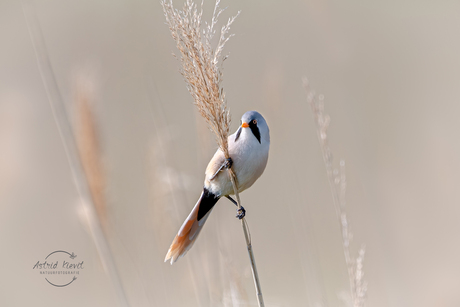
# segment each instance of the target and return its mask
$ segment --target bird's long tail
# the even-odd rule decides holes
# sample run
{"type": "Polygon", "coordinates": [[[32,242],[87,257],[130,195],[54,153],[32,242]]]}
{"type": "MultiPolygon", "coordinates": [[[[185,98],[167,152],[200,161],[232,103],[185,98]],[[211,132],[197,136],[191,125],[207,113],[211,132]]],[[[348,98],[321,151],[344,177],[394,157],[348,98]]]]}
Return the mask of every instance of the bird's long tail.
{"type": "Polygon", "coordinates": [[[220,198],[210,192],[205,187],[199,199],[189,215],[181,227],[178,233],[174,239],[165,258],[165,262],[171,259],[171,264],[178,260],[178,258],[183,257],[192,246],[197,238],[213,207],[220,198]]]}

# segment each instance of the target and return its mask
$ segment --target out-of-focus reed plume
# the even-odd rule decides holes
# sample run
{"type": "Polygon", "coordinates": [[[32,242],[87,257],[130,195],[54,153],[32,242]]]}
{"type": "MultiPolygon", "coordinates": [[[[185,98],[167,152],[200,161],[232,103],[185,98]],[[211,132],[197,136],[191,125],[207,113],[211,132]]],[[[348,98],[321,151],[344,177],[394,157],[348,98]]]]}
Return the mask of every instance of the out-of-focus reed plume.
{"type": "Polygon", "coordinates": [[[303,85],[307,93],[307,101],[310,105],[313,113],[319,142],[322,153],[333,198],[333,202],[338,220],[340,225],[344,255],[349,279],[351,300],[348,299],[349,306],[360,307],[364,307],[367,288],[367,284],[364,278],[363,264],[365,251],[364,245],[359,250],[357,259],[352,257],[350,251],[350,246],[352,239],[352,235],[346,213],[346,200],[345,196],[346,190],[345,161],[341,160],[339,169],[333,167],[333,157],[328,142],[327,131],[330,121],[330,116],[324,113],[324,95],[317,96],[314,90],[312,90],[307,79],[303,78],[303,85]]]}
{"type": "Polygon", "coordinates": [[[32,44],[34,49],[38,67],[43,84],[46,91],[48,100],[66,155],[74,184],[79,196],[79,202],[86,215],[87,223],[89,227],[100,258],[107,273],[111,281],[119,302],[121,306],[129,306],[125,294],[110,247],[99,220],[93,202],[89,185],[83,170],[78,151],[75,136],[66,106],[63,99],[55,77],[39,21],[33,3],[29,1],[24,0],[21,4],[32,44]]]}
{"type": "MultiPolygon", "coordinates": [[[[30,119],[30,108],[28,108],[24,98],[18,93],[12,93],[6,96],[0,97],[0,150],[1,154],[0,163],[0,197],[12,190],[13,187],[20,186],[20,179],[23,175],[26,168],[23,162],[25,153],[28,151],[25,149],[26,139],[26,133],[30,119]]],[[[0,207],[6,206],[8,202],[2,201],[0,207]]]]}
{"type": "Polygon", "coordinates": [[[101,152],[99,138],[96,121],[92,107],[92,95],[88,85],[83,82],[78,82],[76,92],[75,106],[76,112],[75,131],[78,150],[83,169],[89,186],[90,191],[97,215],[105,232],[108,233],[107,217],[106,200],[105,195],[106,181],[101,152]]]}
{"type": "MultiPolygon", "coordinates": [[[[239,14],[230,18],[226,25],[222,26],[219,39],[216,47],[212,48],[212,40],[216,30],[215,26],[223,10],[219,8],[220,0],[216,1],[212,19],[210,23],[206,23],[202,30],[202,9],[198,12],[197,5],[191,0],[186,1],[182,11],[174,9],[172,1],[162,0],[162,4],[165,16],[172,36],[176,43],[181,56],[180,60],[182,65],[181,73],[200,113],[204,118],[215,135],[217,143],[227,159],[229,158],[227,138],[229,133],[230,117],[225,98],[225,94],[221,84],[222,78],[222,64],[226,57],[222,55],[223,48],[232,35],[228,34],[231,25],[239,14]]],[[[248,226],[245,217],[241,220],[251,264],[259,306],[264,306],[263,298],[255,262],[248,226]]],[[[237,187],[237,178],[231,167],[226,169],[232,182],[239,210],[241,208],[241,204],[237,187]]]]}

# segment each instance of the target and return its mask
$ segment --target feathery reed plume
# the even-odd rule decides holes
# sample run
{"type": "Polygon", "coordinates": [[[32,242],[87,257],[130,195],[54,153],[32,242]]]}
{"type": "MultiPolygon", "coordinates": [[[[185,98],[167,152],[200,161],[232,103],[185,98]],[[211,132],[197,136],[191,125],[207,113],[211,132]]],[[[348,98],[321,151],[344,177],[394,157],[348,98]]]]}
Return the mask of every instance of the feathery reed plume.
{"type": "Polygon", "coordinates": [[[105,185],[106,183],[100,148],[100,144],[95,120],[90,101],[91,100],[89,91],[83,84],[77,85],[76,104],[76,140],[79,154],[83,169],[87,179],[90,191],[97,215],[105,232],[108,231],[105,195],[105,185]]]}
{"type": "Polygon", "coordinates": [[[175,10],[172,1],[162,1],[165,16],[172,36],[176,43],[181,55],[182,68],[181,73],[187,83],[187,87],[194,100],[195,104],[211,130],[215,134],[217,143],[228,159],[227,140],[231,118],[226,103],[224,90],[221,86],[222,76],[222,62],[227,58],[221,55],[225,44],[233,35],[227,35],[231,25],[239,13],[228,20],[227,24],[221,28],[219,42],[214,50],[211,42],[216,31],[215,27],[218,19],[223,10],[219,8],[219,0],[216,3],[211,23],[205,23],[205,28],[201,29],[202,8],[198,14],[197,6],[193,1],[187,0],[182,11],[175,10]]]}
{"type": "Polygon", "coordinates": [[[352,236],[345,208],[346,202],[345,196],[346,188],[345,161],[341,160],[339,169],[334,168],[333,163],[333,157],[328,143],[327,132],[330,121],[330,116],[324,113],[324,99],[323,95],[316,96],[315,92],[310,87],[308,80],[304,77],[303,86],[307,93],[307,101],[310,105],[313,113],[319,142],[322,153],[333,198],[333,202],[338,220],[341,228],[343,250],[348,273],[350,287],[351,301],[351,306],[356,307],[363,307],[365,302],[365,297],[367,289],[367,284],[364,279],[363,265],[365,250],[364,244],[359,250],[356,260],[350,254],[350,244],[352,240],[352,236]]]}
{"type": "MultiPolygon", "coordinates": [[[[201,29],[202,7],[199,13],[196,4],[191,0],[186,0],[182,12],[174,9],[172,1],[162,0],[162,4],[165,16],[172,36],[176,43],[181,56],[180,60],[182,64],[181,73],[185,80],[189,91],[200,113],[206,121],[210,129],[215,135],[216,140],[226,159],[230,158],[227,139],[229,134],[230,116],[226,103],[224,90],[221,85],[222,77],[222,62],[228,57],[221,55],[225,44],[233,35],[228,33],[231,25],[239,14],[229,18],[228,23],[221,28],[218,43],[214,50],[211,42],[216,31],[215,27],[219,17],[223,11],[219,6],[220,0],[216,1],[211,23],[205,22],[205,28],[201,29]]],[[[250,235],[246,219],[242,218],[241,220],[250,260],[259,306],[264,306],[264,303],[254,257],[250,235]]],[[[231,167],[227,169],[232,183],[239,210],[241,205],[238,189],[237,178],[231,167]]]]}

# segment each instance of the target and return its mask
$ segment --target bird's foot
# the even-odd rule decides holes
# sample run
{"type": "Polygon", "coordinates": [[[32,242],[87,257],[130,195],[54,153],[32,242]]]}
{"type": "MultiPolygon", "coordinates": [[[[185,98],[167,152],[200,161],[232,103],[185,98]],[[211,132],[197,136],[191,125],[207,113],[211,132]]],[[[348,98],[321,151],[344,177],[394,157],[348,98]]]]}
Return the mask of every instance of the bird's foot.
{"type": "Polygon", "coordinates": [[[241,220],[241,219],[245,217],[246,211],[244,208],[244,207],[241,206],[238,210],[237,208],[237,213],[236,217],[241,220]]]}
{"type": "Polygon", "coordinates": [[[233,162],[231,158],[229,157],[227,160],[226,158],[225,167],[226,168],[228,169],[232,167],[233,162]]]}

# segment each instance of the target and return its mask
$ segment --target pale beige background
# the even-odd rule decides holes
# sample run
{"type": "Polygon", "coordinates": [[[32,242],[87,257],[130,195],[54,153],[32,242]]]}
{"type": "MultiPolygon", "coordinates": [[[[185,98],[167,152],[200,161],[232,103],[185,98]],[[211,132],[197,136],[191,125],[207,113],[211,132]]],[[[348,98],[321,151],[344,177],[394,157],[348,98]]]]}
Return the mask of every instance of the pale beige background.
{"type": "MultiPolygon", "coordinates": [[[[268,167],[259,181],[241,196],[248,215],[266,306],[343,306],[339,296],[348,289],[339,230],[311,114],[301,82],[301,76],[307,76],[316,90],[326,95],[326,110],[331,116],[330,141],[335,157],[347,160],[348,212],[354,235],[353,252],[366,243],[365,273],[369,288],[367,306],[460,307],[460,225],[459,221],[460,127],[460,3],[456,1],[312,1],[224,1],[224,20],[242,10],[231,31],[237,35],[227,44],[224,83],[235,129],[241,115],[248,110],[260,110],[270,125],[272,142],[268,167]]],[[[235,207],[221,199],[194,248],[174,266],[163,263],[164,256],[178,228],[200,194],[205,166],[217,147],[194,107],[178,71],[178,62],[170,55],[176,49],[167,29],[159,1],[48,1],[33,1],[54,72],[65,103],[70,106],[74,99],[77,80],[85,79],[91,86],[106,171],[110,242],[128,302],[133,306],[255,306],[255,298],[241,226],[234,217],[235,207]]],[[[40,76],[20,1],[0,1],[0,182],[1,306],[117,306],[118,297],[102,267],[93,242],[82,219],[78,196],[40,76]],[[72,250],[86,261],[84,273],[73,285],[59,289],[49,286],[32,268],[36,260],[56,249],[72,250]]],[[[205,18],[209,19],[214,3],[205,1],[205,18]]]]}

